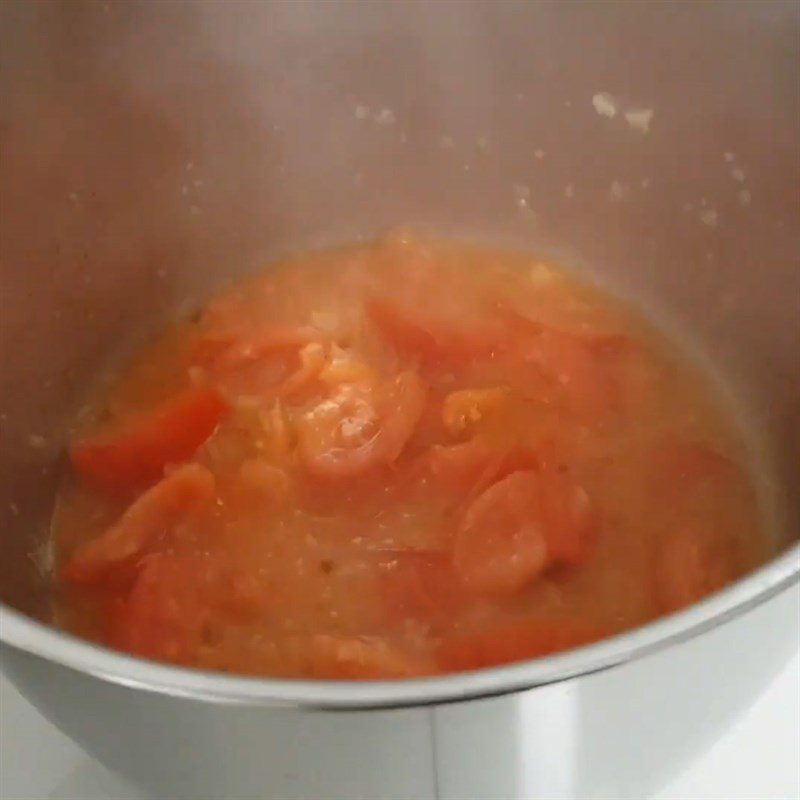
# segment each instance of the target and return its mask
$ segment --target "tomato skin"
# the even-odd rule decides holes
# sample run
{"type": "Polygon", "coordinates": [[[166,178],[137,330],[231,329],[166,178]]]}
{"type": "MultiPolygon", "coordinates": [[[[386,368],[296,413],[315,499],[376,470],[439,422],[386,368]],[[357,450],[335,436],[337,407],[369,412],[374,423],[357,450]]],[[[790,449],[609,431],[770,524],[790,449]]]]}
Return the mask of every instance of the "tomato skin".
{"type": "Polygon", "coordinates": [[[130,653],[147,658],[175,663],[190,663],[195,659],[202,640],[203,628],[210,616],[210,593],[217,578],[217,567],[211,559],[198,554],[187,555],[160,553],[147,556],[142,562],[137,580],[117,616],[113,642],[130,653]]]}
{"type": "Polygon", "coordinates": [[[172,398],[154,409],[132,418],[119,431],[81,441],[71,449],[71,459],[76,471],[91,485],[102,490],[117,493],[140,489],[152,484],[162,477],[165,466],[187,461],[215,430],[228,411],[228,405],[215,390],[204,387],[194,387],[172,398]]]}
{"type": "Polygon", "coordinates": [[[478,594],[500,595],[517,593],[552,564],[576,565],[582,562],[587,553],[592,524],[591,504],[585,491],[567,476],[547,471],[522,470],[512,472],[483,491],[467,508],[461,521],[453,546],[454,565],[465,586],[478,594]]]}
{"type": "Polygon", "coordinates": [[[166,535],[182,520],[211,502],[215,495],[215,482],[210,472],[198,464],[189,464],[178,468],[144,493],[125,511],[118,521],[97,538],[88,542],[76,551],[61,571],[62,580],[75,584],[91,583],[115,578],[125,571],[155,543],[166,535]]]}
{"type": "Polygon", "coordinates": [[[555,471],[545,470],[540,473],[538,479],[538,491],[549,557],[555,562],[575,566],[581,564],[588,555],[595,523],[591,502],[585,490],[566,475],[555,471]]]}
{"type": "Polygon", "coordinates": [[[491,357],[499,348],[505,337],[503,327],[483,321],[473,326],[443,319],[423,318],[387,299],[374,298],[367,303],[367,313],[386,342],[400,353],[417,358],[430,365],[451,362],[462,362],[470,359],[491,357]]]}
{"type": "Polygon", "coordinates": [[[318,478],[329,479],[351,478],[365,473],[374,468],[394,462],[399,456],[412,434],[424,410],[426,391],[416,372],[400,372],[393,381],[381,387],[366,385],[344,385],[332,398],[325,400],[304,416],[299,425],[298,442],[301,459],[308,473],[318,478]]]}
{"type": "Polygon", "coordinates": [[[453,561],[456,571],[466,588],[478,594],[502,595],[515,593],[529,583],[547,567],[549,559],[547,543],[540,518],[538,491],[538,475],[533,472],[516,472],[491,486],[473,501],[464,514],[453,545],[453,561]]]}
{"type": "Polygon", "coordinates": [[[474,670],[536,658],[589,643],[603,637],[607,633],[599,627],[583,621],[529,617],[500,623],[494,627],[479,631],[453,635],[443,640],[438,651],[438,662],[441,669],[446,672],[474,670]]]}
{"type": "Polygon", "coordinates": [[[484,490],[494,482],[519,470],[539,469],[543,463],[540,453],[536,450],[523,446],[502,447],[494,445],[477,436],[465,442],[452,445],[436,445],[431,448],[427,456],[427,466],[430,474],[436,485],[463,498],[473,493],[484,490]]]}

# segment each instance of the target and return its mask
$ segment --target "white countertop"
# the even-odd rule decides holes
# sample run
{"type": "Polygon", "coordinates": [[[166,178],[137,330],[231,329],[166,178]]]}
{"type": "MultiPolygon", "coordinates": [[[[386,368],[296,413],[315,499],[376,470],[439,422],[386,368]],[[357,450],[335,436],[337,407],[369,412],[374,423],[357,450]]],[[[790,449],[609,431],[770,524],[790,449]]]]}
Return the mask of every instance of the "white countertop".
{"type": "MultiPolygon", "coordinates": [[[[798,652],[773,683],[712,748],[652,800],[800,800],[800,656],[798,652]]],[[[22,698],[4,677],[0,676],[0,800],[148,800],[139,791],[112,775],[49,724],[27,701],[22,698]]]]}

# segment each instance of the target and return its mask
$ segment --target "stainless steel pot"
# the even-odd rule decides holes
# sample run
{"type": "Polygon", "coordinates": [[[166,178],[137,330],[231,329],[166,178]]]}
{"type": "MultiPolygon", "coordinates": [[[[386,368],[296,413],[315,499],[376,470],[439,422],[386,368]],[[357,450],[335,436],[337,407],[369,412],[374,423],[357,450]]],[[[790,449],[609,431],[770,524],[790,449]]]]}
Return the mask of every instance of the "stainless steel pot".
{"type": "Polygon", "coordinates": [[[0,4],[1,196],[0,235],[0,516],[3,667],[27,698],[92,753],[162,797],[509,797],[640,797],[701,748],[764,684],[798,643],[800,453],[800,7],[793,1],[667,3],[435,2],[15,2],[0,4]],[[66,428],[94,375],[167,316],[278,252],[370,235],[401,223],[474,238],[517,242],[588,272],[648,307],[713,363],[741,407],[757,451],[777,554],[771,563],[700,605],[619,637],[559,656],[478,673],[402,682],[342,683],[245,679],[154,665],[81,642],[47,626],[46,526],[66,428]]]}

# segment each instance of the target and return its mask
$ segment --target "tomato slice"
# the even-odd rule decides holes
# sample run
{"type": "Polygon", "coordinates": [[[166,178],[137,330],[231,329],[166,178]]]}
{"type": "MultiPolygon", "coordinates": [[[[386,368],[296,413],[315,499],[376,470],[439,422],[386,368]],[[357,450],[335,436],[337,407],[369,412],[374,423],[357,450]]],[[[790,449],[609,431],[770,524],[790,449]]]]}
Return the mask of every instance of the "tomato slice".
{"type": "Polygon", "coordinates": [[[79,474],[92,485],[107,491],[124,492],[152,484],[162,476],[166,465],[187,461],[213,432],[228,411],[228,405],[215,390],[203,387],[196,387],[187,390],[150,411],[134,417],[122,423],[119,430],[84,440],[72,447],[71,460],[79,474]]]}
{"type": "Polygon", "coordinates": [[[502,595],[516,593],[543,571],[548,564],[548,547],[540,513],[538,475],[533,472],[515,472],[484,491],[468,508],[463,517],[454,542],[453,556],[455,569],[466,588],[480,594],[502,595]]]}
{"type": "Polygon", "coordinates": [[[210,472],[198,464],[189,464],[178,468],[144,493],[126,510],[119,520],[99,537],[81,546],[62,570],[62,579],[74,583],[89,583],[116,576],[130,566],[161,538],[166,535],[181,521],[212,501],[215,495],[214,479],[210,472]]]}
{"type": "Polygon", "coordinates": [[[444,671],[460,671],[475,670],[539,657],[586,644],[601,638],[607,633],[599,627],[579,620],[561,620],[533,617],[500,623],[495,627],[475,632],[454,635],[444,639],[438,651],[439,666],[444,671]]]}
{"type": "Polygon", "coordinates": [[[463,517],[455,539],[453,555],[456,570],[467,588],[482,594],[513,594],[528,584],[554,562],[572,565],[580,564],[587,555],[593,524],[592,508],[587,493],[567,475],[548,471],[521,470],[512,472],[483,491],[468,507],[463,517]]]}
{"type": "Polygon", "coordinates": [[[144,558],[137,581],[119,613],[112,643],[124,650],[138,656],[175,663],[192,663],[203,640],[204,629],[210,617],[210,595],[217,580],[217,570],[211,558],[198,555],[158,553],[144,558]]]}
{"type": "Polygon", "coordinates": [[[501,447],[490,443],[479,435],[467,441],[453,445],[434,445],[430,450],[427,457],[429,471],[436,485],[461,497],[483,490],[499,479],[507,476],[516,471],[540,468],[543,463],[541,454],[536,450],[523,446],[501,447]]]}
{"type": "Polygon", "coordinates": [[[325,635],[320,634],[313,637],[310,650],[310,672],[313,677],[327,679],[371,680],[413,677],[428,674],[432,671],[431,666],[425,659],[410,654],[383,639],[376,637],[365,637],[325,635]]]}
{"type": "Polygon", "coordinates": [[[379,386],[368,384],[350,384],[341,386],[333,396],[321,402],[298,421],[298,441],[301,458],[309,473],[320,478],[347,478],[362,474],[376,466],[390,464],[398,458],[412,434],[423,412],[425,403],[425,388],[415,372],[401,372],[392,382],[379,386]]]}
{"type": "Polygon", "coordinates": [[[463,608],[467,600],[460,582],[453,569],[452,561],[448,553],[435,551],[407,550],[381,551],[381,591],[389,622],[401,623],[408,619],[434,623],[446,620],[463,608]]]}
{"type": "Polygon", "coordinates": [[[538,475],[538,487],[543,525],[549,556],[553,561],[570,565],[582,564],[588,554],[594,525],[594,516],[589,497],[585,490],[566,474],[545,470],[538,475]]]}
{"type": "Polygon", "coordinates": [[[324,346],[319,342],[310,342],[301,349],[299,354],[300,360],[300,367],[282,382],[278,391],[279,395],[288,399],[298,398],[311,389],[326,363],[326,355],[324,346]]]}
{"type": "Polygon", "coordinates": [[[419,358],[426,362],[461,361],[473,358],[489,357],[498,349],[500,341],[504,339],[502,327],[483,321],[470,326],[441,318],[424,318],[387,299],[375,298],[367,303],[367,313],[386,342],[400,353],[419,358]]]}

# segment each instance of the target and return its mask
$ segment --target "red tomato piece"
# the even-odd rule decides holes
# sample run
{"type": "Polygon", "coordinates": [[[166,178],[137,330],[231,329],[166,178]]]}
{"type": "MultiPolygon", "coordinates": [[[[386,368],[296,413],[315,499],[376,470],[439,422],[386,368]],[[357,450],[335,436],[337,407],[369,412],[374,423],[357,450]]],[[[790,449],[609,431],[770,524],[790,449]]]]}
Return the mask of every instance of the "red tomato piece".
{"type": "Polygon", "coordinates": [[[432,670],[426,660],[408,653],[383,639],[376,637],[351,637],[318,634],[312,638],[310,653],[310,672],[313,677],[327,679],[373,680],[411,677],[429,674],[432,670]]]}
{"type": "Polygon", "coordinates": [[[592,507],[586,491],[565,474],[549,471],[542,471],[538,478],[538,487],[543,525],[543,529],[547,543],[549,557],[556,562],[572,565],[581,563],[587,555],[594,521],[592,507]]]}
{"type": "Polygon", "coordinates": [[[520,590],[544,570],[548,564],[548,547],[540,511],[538,475],[533,472],[515,472],[484,491],[468,508],[460,524],[454,544],[453,556],[455,569],[466,588],[481,594],[511,594],[520,590]]]}
{"type": "Polygon", "coordinates": [[[71,459],[78,473],[92,485],[108,491],[127,491],[152,484],[162,476],[166,465],[187,461],[213,432],[228,411],[228,404],[211,388],[197,387],[189,389],[148,412],[138,415],[123,423],[119,431],[100,435],[80,442],[72,448],[71,459]]]}
{"type": "Polygon", "coordinates": [[[160,553],[147,556],[144,560],[137,580],[118,616],[114,644],[137,656],[176,663],[192,664],[203,641],[203,633],[211,614],[211,595],[218,579],[216,566],[210,558],[199,555],[181,555],[160,553]]]}
{"type": "Polygon", "coordinates": [[[395,550],[382,552],[381,590],[387,614],[391,621],[398,622],[411,619],[432,623],[448,618],[464,606],[466,599],[460,582],[454,571],[449,554],[433,551],[395,550]]]}
{"type": "Polygon", "coordinates": [[[553,563],[577,564],[583,561],[587,553],[593,525],[592,509],[587,493],[565,474],[527,470],[513,472],[492,485],[474,500],[463,516],[454,545],[454,565],[464,584],[474,592],[490,594],[511,594],[521,589],[553,563]]]}
{"type": "Polygon", "coordinates": [[[543,464],[541,455],[535,450],[522,446],[517,446],[504,448],[493,445],[478,436],[466,442],[454,445],[435,445],[428,453],[428,466],[430,473],[437,485],[461,496],[484,489],[497,480],[519,470],[539,469],[543,464]]]}
{"type": "Polygon", "coordinates": [[[374,467],[392,463],[397,459],[411,436],[425,407],[425,389],[417,375],[411,371],[401,373],[391,382],[382,386],[363,384],[344,385],[330,398],[323,401],[302,417],[298,424],[299,453],[309,474],[323,478],[347,478],[362,474],[374,467]]]}
{"type": "Polygon", "coordinates": [[[300,366],[280,386],[278,392],[282,397],[291,399],[307,394],[320,374],[327,361],[324,346],[318,342],[311,342],[300,349],[300,366]]]}
{"type": "Polygon", "coordinates": [[[375,298],[368,303],[367,312],[383,338],[398,352],[419,358],[427,362],[468,360],[472,358],[489,357],[497,350],[504,337],[501,327],[484,322],[469,326],[444,319],[429,319],[415,318],[414,313],[404,309],[388,300],[375,298]]]}
{"type": "Polygon", "coordinates": [[[447,638],[442,643],[438,652],[439,666],[444,671],[464,671],[484,668],[531,659],[587,644],[603,637],[606,633],[597,626],[577,620],[558,620],[532,617],[500,623],[495,627],[471,633],[457,634],[447,638]]]}
{"type": "Polygon", "coordinates": [[[160,539],[166,535],[181,521],[212,501],[215,495],[214,479],[210,472],[198,464],[189,464],[178,468],[149,489],[128,508],[118,521],[97,538],[81,546],[62,570],[62,579],[74,583],[90,583],[114,576],[131,565],[160,539]]]}

